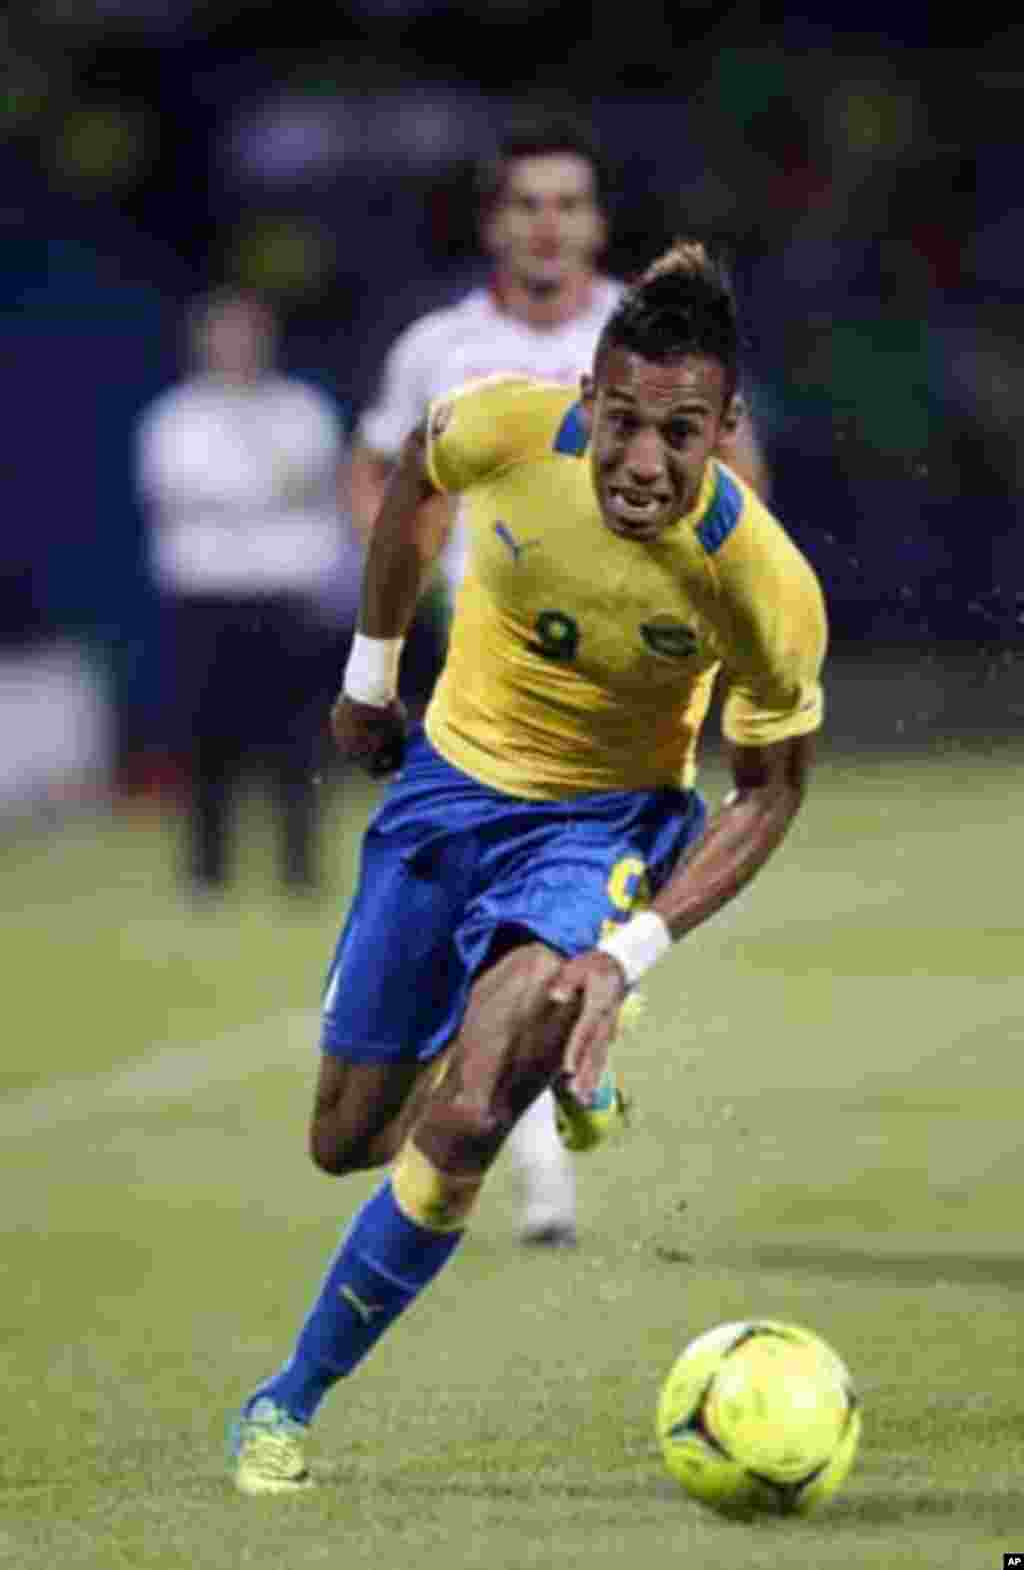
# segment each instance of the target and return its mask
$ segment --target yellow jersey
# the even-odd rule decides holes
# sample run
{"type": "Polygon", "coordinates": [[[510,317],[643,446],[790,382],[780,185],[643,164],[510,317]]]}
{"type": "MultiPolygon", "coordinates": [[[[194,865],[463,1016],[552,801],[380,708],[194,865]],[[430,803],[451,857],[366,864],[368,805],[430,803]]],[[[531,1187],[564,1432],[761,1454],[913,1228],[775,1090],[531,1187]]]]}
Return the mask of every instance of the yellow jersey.
{"type": "Polygon", "coordinates": [[[710,460],[695,507],[652,542],[617,537],[603,524],[592,480],[586,433],[574,389],[519,378],[497,377],[468,384],[432,405],[428,418],[428,466],[433,482],[444,492],[461,494],[470,544],[469,568],[455,604],[447,659],[425,718],[426,734],[440,753],[463,772],[500,791],[530,799],[555,799],[580,793],[690,786],[695,782],[697,743],[717,676],[725,683],[722,730],[735,744],[756,746],[810,733],[822,722],[821,670],[827,641],[823,593],[809,564],[763,504],[720,461],[710,460]]]}

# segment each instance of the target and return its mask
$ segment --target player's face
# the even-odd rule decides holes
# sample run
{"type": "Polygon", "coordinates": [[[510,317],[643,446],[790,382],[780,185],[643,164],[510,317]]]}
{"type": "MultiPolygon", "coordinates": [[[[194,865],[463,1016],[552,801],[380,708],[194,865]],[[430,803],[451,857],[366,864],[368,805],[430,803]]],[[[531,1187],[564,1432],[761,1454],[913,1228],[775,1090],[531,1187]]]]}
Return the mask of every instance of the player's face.
{"type": "Polygon", "coordinates": [[[208,369],[225,380],[243,382],[254,379],[266,366],[272,355],[274,331],[270,314],[255,302],[240,299],[227,302],[211,315],[205,326],[202,343],[203,358],[208,369]]]}
{"type": "Polygon", "coordinates": [[[641,542],[657,537],[696,504],[709,457],[719,439],[726,392],[726,369],[716,360],[696,353],[666,364],[650,362],[624,349],[614,348],[604,357],[597,380],[583,378],[583,409],[590,426],[592,472],[603,521],[614,534],[641,542]]]}
{"type": "Polygon", "coordinates": [[[484,226],[484,241],[493,258],[519,282],[540,289],[556,289],[580,271],[589,271],[606,238],[605,221],[598,205],[592,167],[586,159],[568,152],[521,158],[510,163],[502,192],[484,226]]]}

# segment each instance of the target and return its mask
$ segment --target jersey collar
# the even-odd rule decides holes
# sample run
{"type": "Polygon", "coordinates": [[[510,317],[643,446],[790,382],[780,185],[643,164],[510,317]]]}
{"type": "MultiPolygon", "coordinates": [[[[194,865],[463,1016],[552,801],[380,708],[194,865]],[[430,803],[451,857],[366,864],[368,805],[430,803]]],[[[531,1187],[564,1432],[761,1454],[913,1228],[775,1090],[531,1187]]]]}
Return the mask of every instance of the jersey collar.
{"type": "Polygon", "coordinates": [[[531,323],[527,318],[512,310],[509,304],[509,291],[500,271],[494,271],[487,284],[487,292],[492,307],[498,314],[509,317],[534,332],[543,334],[555,331],[584,316],[591,310],[594,302],[597,280],[597,275],[588,273],[578,303],[562,322],[542,326],[531,323]]]}
{"type": "Polygon", "coordinates": [[[552,450],[564,456],[581,457],[586,450],[589,438],[588,432],[581,415],[581,405],[578,400],[569,407],[556,432],[552,450]]]}
{"type": "Polygon", "coordinates": [[[699,533],[713,508],[717,490],[719,470],[714,459],[709,459],[706,465],[697,499],[693,507],[676,521],[672,528],[677,529],[693,529],[699,533]]]}

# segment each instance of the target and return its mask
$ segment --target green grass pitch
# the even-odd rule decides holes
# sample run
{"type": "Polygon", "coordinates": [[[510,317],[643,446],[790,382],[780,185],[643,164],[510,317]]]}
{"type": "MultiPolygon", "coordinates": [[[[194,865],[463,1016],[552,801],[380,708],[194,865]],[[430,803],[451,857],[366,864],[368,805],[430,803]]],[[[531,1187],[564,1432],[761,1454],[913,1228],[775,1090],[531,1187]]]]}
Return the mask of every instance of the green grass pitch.
{"type": "Polygon", "coordinates": [[[372,789],[354,781],[330,795],[330,898],[300,907],[275,894],[266,823],[253,805],[239,889],[221,910],[188,913],[173,890],[166,825],[139,812],[3,840],[3,1051],[0,1058],[0,1321],[5,1346],[0,1455],[0,1565],[25,1570],[303,1570],[307,1567],[673,1567],[994,1567],[1024,1545],[1021,1196],[1024,1071],[1019,755],[980,748],[913,757],[825,757],[793,837],[732,914],[683,945],[651,976],[647,1024],[618,1054],[637,1112],[628,1141],[580,1160],[581,1246],[575,1253],[525,1254],[515,1243],[516,1198],[507,1166],[497,1169],[460,1257],[323,1410],[314,1455],[325,1484],[314,1496],[280,1502],[244,1500],[230,1489],[224,1463],[224,1420],[255,1380],[285,1355],[339,1230],[373,1181],[324,1179],[305,1160],[305,1121],[315,1058],[315,1007],[372,789]],[[693,1507],[662,1471],[652,1421],[658,1386],[685,1341],[721,1320],[764,1314],[806,1323],[831,1341],[850,1365],[862,1394],[865,1430],[859,1461],[843,1494],[818,1520],[728,1524],[693,1507]]]}

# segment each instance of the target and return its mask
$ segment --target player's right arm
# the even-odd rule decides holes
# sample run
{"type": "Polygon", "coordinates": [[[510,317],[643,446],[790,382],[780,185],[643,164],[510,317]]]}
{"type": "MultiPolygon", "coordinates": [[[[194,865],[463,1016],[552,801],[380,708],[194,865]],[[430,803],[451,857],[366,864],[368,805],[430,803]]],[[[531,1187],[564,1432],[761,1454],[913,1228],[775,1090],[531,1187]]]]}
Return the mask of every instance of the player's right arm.
{"type": "MultiPolygon", "coordinates": [[[[435,404],[405,442],[398,465],[391,476],[371,536],[367,555],[359,620],[341,694],[331,714],[334,736],[343,754],[366,765],[375,775],[392,771],[400,757],[405,718],[397,698],[397,674],[402,645],[420,595],[443,546],[448,528],[450,497],[470,489],[550,442],[550,390],[538,403],[530,384],[525,378],[497,377],[467,384],[435,404]]],[[[564,398],[564,389],[555,388],[555,398],[564,398]]]]}
{"type": "Polygon", "coordinates": [[[394,468],[393,460],[375,451],[359,439],[353,447],[348,478],[349,492],[348,499],[352,520],[360,539],[365,542],[369,540],[386,491],[389,478],[394,468]]]}
{"type": "Polygon", "coordinates": [[[397,695],[397,675],[402,646],[423,587],[442,548],[448,527],[448,505],[429,473],[426,458],[426,421],[412,430],[387,481],[368,546],[357,629],[342,690],[331,712],[333,738],[343,756],[363,764],[374,776],[392,772],[401,762],[405,731],[405,711],[397,695]]]}

